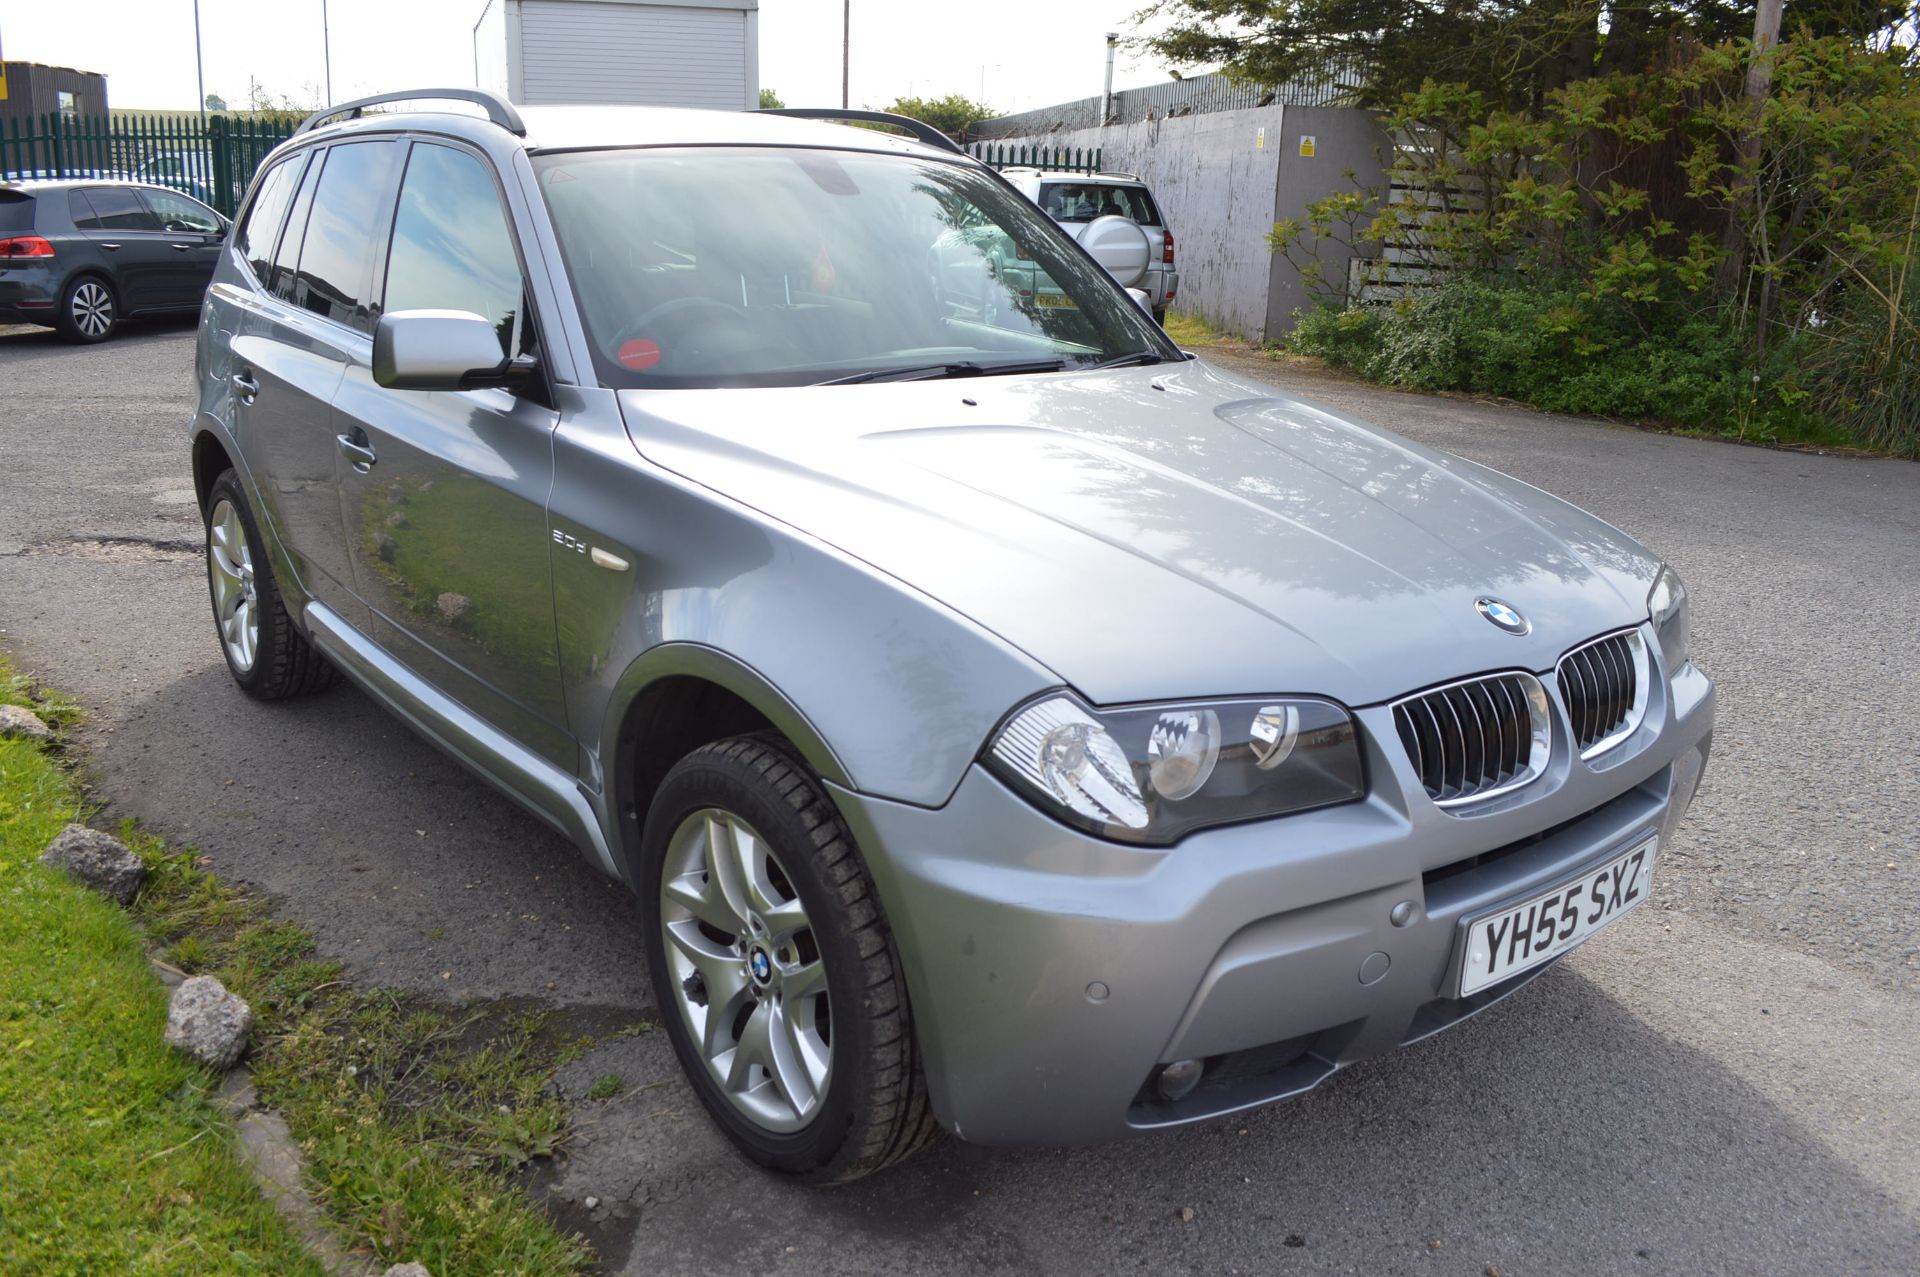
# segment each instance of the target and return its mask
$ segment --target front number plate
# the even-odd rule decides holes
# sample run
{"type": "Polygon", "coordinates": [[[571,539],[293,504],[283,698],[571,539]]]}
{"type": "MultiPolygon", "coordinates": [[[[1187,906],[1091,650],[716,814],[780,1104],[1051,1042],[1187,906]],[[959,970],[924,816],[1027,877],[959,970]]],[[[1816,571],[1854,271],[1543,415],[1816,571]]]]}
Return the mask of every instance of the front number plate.
{"type": "Polygon", "coordinates": [[[1614,922],[1646,900],[1657,850],[1657,838],[1650,838],[1629,851],[1573,881],[1472,921],[1467,927],[1458,995],[1466,996],[1553,959],[1614,922]]]}

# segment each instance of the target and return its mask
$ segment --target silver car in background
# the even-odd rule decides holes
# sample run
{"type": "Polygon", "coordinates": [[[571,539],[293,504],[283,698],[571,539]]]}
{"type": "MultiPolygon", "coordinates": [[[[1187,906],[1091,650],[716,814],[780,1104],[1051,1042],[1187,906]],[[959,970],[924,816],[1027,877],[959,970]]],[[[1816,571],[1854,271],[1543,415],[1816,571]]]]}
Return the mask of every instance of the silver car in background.
{"type": "Polygon", "coordinates": [[[269,702],[324,687],[337,671],[580,846],[590,863],[634,889],[655,998],[695,1093],[736,1146],[761,1165],[816,1181],[847,1180],[899,1160],[939,1128],[983,1143],[1079,1143],[1203,1120],[1301,1093],[1340,1068],[1469,1018],[1647,899],[1663,845],[1692,799],[1710,748],[1714,687],[1689,657],[1687,597],[1672,569],[1621,532],[1525,484],[1226,374],[1180,352],[1086,251],[1002,178],[911,121],[918,141],[806,118],[630,108],[516,108],[475,90],[434,90],[351,103],[314,118],[265,163],[236,222],[202,312],[192,444],[217,638],[240,688],[269,702]],[[988,271],[987,245],[1006,242],[1065,300],[1037,306],[988,271]],[[483,114],[395,109],[415,98],[461,99],[483,114]]]}

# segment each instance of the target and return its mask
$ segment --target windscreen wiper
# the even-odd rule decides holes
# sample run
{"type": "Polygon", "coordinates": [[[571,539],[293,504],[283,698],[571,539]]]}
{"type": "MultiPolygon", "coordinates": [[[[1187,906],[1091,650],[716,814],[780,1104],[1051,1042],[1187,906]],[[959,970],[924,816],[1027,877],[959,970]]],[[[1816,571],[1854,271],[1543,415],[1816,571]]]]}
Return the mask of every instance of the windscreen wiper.
{"type": "Polygon", "coordinates": [[[1144,350],[1125,353],[1088,365],[1082,366],[1081,371],[1097,370],[1131,365],[1135,364],[1146,365],[1169,362],[1166,356],[1150,350],[1144,350]]]}
{"type": "Polygon", "coordinates": [[[1057,371],[1065,367],[1065,361],[1057,358],[980,364],[973,361],[950,361],[942,363],[908,367],[874,369],[817,383],[817,385],[836,385],[888,381],[904,381],[1057,371]]]}

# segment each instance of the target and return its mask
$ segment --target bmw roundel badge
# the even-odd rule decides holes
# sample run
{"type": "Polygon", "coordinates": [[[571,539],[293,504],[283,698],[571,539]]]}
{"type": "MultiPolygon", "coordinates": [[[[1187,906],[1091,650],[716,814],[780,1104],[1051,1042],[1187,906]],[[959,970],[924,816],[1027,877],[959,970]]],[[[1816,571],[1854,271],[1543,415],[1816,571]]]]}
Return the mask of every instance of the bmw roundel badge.
{"type": "Polygon", "coordinates": [[[1506,632],[1518,636],[1524,636],[1530,632],[1531,624],[1515,608],[1497,599],[1489,597],[1482,597],[1475,600],[1475,606],[1479,613],[1490,622],[1506,632]]]}

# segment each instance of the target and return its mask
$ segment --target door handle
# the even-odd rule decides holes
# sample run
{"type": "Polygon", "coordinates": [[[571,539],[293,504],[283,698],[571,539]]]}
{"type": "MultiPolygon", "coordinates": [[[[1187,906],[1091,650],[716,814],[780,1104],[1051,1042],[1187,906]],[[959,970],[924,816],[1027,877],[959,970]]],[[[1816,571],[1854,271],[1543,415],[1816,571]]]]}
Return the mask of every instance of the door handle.
{"type": "Polygon", "coordinates": [[[356,439],[355,435],[365,436],[357,430],[351,434],[341,434],[336,437],[337,445],[341,453],[351,461],[356,472],[362,474],[368,473],[376,460],[376,454],[372,447],[356,439]]]}
{"type": "Polygon", "coordinates": [[[259,384],[245,372],[237,372],[232,374],[230,380],[233,387],[239,394],[242,403],[251,404],[259,390],[259,384]]]}
{"type": "Polygon", "coordinates": [[[171,243],[171,248],[178,252],[186,252],[192,249],[194,245],[187,243],[171,243]]]}
{"type": "Polygon", "coordinates": [[[100,243],[99,247],[107,251],[117,251],[121,248],[121,244],[117,243],[100,243]]]}

